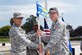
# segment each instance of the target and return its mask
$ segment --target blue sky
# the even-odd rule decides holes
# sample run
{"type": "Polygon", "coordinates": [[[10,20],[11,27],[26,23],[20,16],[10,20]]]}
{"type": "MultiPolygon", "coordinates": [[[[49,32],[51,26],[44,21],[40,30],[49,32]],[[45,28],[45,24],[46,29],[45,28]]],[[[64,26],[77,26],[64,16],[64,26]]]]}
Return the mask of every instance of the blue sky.
{"type": "MultiPolygon", "coordinates": [[[[12,16],[14,12],[19,12],[23,14],[25,18],[24,17],[23,23],[26,22],[25,20],[28,16],[34,14],[32,15],[36,15],[36,0],[0,0],[0,27],[7,25],[10,25],[9,21],[11,17],[14,17],[12,16]]],[[[73,27],[74,28],[75,28],[82,25],[82,5],[81,7],[82,3],[82,0],[47,0],[48,8],[49,9],[51,7],[57,7],[59,9],[60,15],[60,17],[62,12],[63,12],[63,16],[66,23],[72,25],[73,27]]],[[[44,8],[44,0],[37,0],[39,1],[39,5],[40,3],[44,8]]],[[[50,26],[51,21],[49,20],[47,20],[47,21],[50,26]]],[[[42,26],[43,24],[42,23],[44,22],[41,22],[42,26]]]]}

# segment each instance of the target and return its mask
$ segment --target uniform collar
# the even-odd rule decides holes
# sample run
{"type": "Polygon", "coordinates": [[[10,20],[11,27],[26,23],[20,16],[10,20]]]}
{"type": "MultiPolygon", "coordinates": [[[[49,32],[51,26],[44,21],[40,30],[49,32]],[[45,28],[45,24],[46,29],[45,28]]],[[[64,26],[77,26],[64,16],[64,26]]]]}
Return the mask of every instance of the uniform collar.
{"type": "Polygon", "coordinates": [[[19,26],[14,23],[13,26],[20,28],[22,26],[19,26]]]}
{"type": "Polygon", "coordinates": [[[57,20],[53,22],[54,26],[58,21],[58,18],[57,20]]]}

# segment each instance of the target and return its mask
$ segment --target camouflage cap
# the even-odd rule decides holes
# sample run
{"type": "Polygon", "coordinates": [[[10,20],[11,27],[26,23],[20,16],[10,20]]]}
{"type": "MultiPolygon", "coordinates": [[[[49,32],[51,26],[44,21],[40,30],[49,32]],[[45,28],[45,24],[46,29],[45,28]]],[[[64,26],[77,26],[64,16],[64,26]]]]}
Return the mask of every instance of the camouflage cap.
{"type": "Polygon", "coordinates": [[[13,13],[13,18],[23,18],[23,15],[20,13],[13,13]]]}
{"type": "Polygon", "coordinates": [[[59,13],[57,8],[55,7],[53,7],[49,9],[49,13],[54,12],[55,12],[59,13]]]}
{"type": "Polygon", "coordinates": [[[33,25],[38,25],[38,22],[33,22],[33,25]]]}

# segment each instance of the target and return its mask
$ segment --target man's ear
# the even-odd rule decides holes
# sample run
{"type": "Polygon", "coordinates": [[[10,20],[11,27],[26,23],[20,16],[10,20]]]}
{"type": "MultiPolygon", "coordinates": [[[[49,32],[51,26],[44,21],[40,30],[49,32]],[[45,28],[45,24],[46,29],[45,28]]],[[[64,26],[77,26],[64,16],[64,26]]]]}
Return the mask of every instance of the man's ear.
{"type": "Polygon", "coordinates": [[[14,23],[16,19],[13,19],[13,21],[14,23]]]}

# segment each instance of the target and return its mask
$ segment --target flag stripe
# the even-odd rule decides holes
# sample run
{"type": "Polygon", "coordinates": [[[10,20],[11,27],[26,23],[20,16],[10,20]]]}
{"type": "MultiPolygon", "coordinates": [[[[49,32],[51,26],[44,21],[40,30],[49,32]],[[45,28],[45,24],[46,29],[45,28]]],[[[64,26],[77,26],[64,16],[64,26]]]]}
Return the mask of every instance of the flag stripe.
{"type": "Polygon", "coordinates": [[[44,32],[47,34],[44,36],[49,37],[50,37],[50,30],[47,23],[45,17],[44,20],[44,32]]]}
{"type": "Polygon", "coordinates": [[[43,30],[46,32],[50,32],[49,28],[48,30],[43,30]]]}

